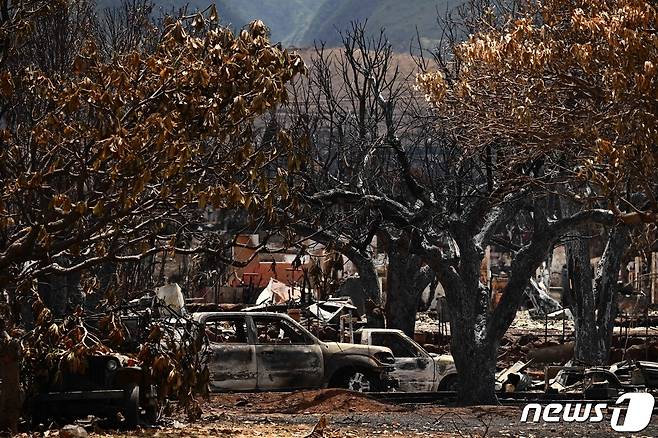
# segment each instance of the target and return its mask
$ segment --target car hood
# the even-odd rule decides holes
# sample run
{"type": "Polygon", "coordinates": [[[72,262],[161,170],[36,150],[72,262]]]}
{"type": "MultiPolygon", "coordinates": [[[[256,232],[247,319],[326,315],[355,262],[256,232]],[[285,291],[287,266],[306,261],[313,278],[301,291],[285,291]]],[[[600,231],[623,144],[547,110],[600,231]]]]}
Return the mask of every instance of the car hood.
{"type": "Polygon", "coordinates": [[[324,345],[327,351],[331,354],[350,354],[373,355],[378,352],[383,352],[392,353],[390,349],[385,347],[373,346],[358,344],[345,343],[335,342],[323,342],[324,345]]]}

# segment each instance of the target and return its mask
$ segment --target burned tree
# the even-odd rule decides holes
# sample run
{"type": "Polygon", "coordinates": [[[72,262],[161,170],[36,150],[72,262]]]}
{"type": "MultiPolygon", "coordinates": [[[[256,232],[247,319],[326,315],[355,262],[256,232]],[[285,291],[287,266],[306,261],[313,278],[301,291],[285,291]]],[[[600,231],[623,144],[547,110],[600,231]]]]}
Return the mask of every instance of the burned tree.
{"type": "MultiPolygon", "coordinates": [[[[315,201],[367,206],[370,212],[377,214],[381,224],[409,235],[410,246],[436,273],[444,288],[452,313],[453,354],[461,377],[460,400],[464,403],[490,403],[495,401],[494,379],[498,342],[512,322],[530,279],[556,241],[572,230],[592,222],[614,225],[614,215],[611,211],[590,208],[558,220],[551,219],[545,188],[559,181],[561,164],[549,153],[534,153],[512,139],[469,129],[476,117],[476,109],[462,104],[469,89],[457,70],[454,81],[440,73],[420,75],[419,84],[427,93],[429,100],[447,103],[436,110],[438,130],[427,131],[423,146],[428,152],[422,161],[412,154],[413,150],[394,129],[393,116],[394,101],[386,97],[375,81],[371,81],[372,93],[381,109],[386,131],[381,145],[390,155],[389,179],[401,182],[389,192],[375,185],[346,185],[317,192],[310,198],[315,201]],[[532,228],[531,237],[515,253],[509,282],[497,307],[491,310],[489,291],[480,282],[480,266],[486,246],[492,243],[497,231],[520,215],[525,215],[532,228]]],[[[506,118],[503,108],[492,103],[489,107],[495,120],[506,118]]]]}
{"type": "Polygon", "coordinates": [[[656,21],[656,9],[652,2],[604,1],[554,1],[529,3],[512,14],[495,14],[493,9],[481,18],[488,21],[488,30],[478,30],[464,43],[456,46],[454,63],[440,73],[422,80],[431,99],[461,111],[457,117],[469,121],[466,125],[475,135],[464,142],[504,142],[518,147],[519,155],[545,171],[552,162],[557,165],[554,182],[561,185],[561,191],[543,186],[561,195],[564,206],[563,216],[582,213],[598,205],[609,210],[616,218],[608,235],[608,243],[594,279],[589,267],[589,255],[582,237],[587,227],[573,230],[575,238],[568,245],[575,289],[575,309],[578,343],[575,359],[587,363],[601,364],[606,360],[614,308],[615,287],[621,258],[627,243],[625,226],[655,220],[655,167],[635,164],[655,162],[656,115],[654,70],[656,62],[655,36],[650,24],[656,21]]]}
{"type": "MultiPolygon", "coordinates": [[[[99,43],[92,37],[81,39],[79,54],[57,62],[58,72],[50,71],[23,54],[30,49],[31,28],[53,22],[41,18],[78,2],[4,1],[0,3],[0,117],[1,121],[0,176],[3,188],[0,197],[0,289],[13,310],[30,298],[34,279],[44,275],[74,273],[108,261],[116,263],[135,262],[157,254],[209,252],[231,264],[223,255],[225,241],[214,247],[209,240],[188,238],[198,232],[206,206],[222,209],[243,208],[257,217],[274,214],[272,204],[290,205],[294,190],[283,176],[264,172],[265,165],[280,158],[295,168],[302,161],[285,132],[278,131],[278,146],[252,144],[253,119],[286,99],[286,83],[306,69],[300,57],[269,44],[267,27],[258,20],[236,34],[218,25],[215,7],[189,16],[165,19],[153,47],[137,46],[110,56],[99,52],[99,43]]],[[[19,313],[13,311],[3,330],[1,349],[10,348],[4,338],[15,336],[19,313]]],[[[41,308],[36,323],[50,325],[53,317],[41,308]]],[[[68,360],[70,351],[64,351],[59,360],[68,360]]]]}
{"type": "Polygon", "coordinates": [[[594,366],[604,366],[608,364],[614,324],[614,320],[617,315],[618,278],[622,260],[629,244],[629,231],[627,226],[619,225],[607,231],[606,247],[594,270],[590,263],[589,239],[582,229],[571,234],[565,244],[567,257],[567,265],[571,283],[568,292],[574,319],[576,337],[575,342],[574,358],[576,363],[594,366]]]}
{"type": "MultiPolygon", "coordinates": [[[[59,81],[38,70],[6,68],[3,74],[4,123],[2,223],[4,248],[0,258],[4,284],[18,285],[38,272],[66,272],[94,264],[105,259],[137,259],[156,252],[176,249],[176,241],[128,254],[119,250],[132,249],[163,229],[162,222],[185,221],[187,212],[208,206],[219,208],[238,206],[256,211],[267,211],[276,190],[276,200],[285,201],[278,193],[285,181],[253,170],[288,151],[255,148],[248,133],[252,118],[285,97],[284,83],[304,68],[301,60],[268,44],[263,23],[256,23],[236,37],[224,28],[213,29],[202,37],[190,34],[179,21],[171,21],[162,32],[160,48],[151,53],[131,52],[106,61],[99,58],[91,41],[73,63],[71,74],[59,81]],[[55,254],[85,255],[77,264],[65,267],[48,259],[55,254]],[[33,126],[21,122],[26,111],[41,111],[33,126]],[[24,262],[33,262],[17,275],[10,281],[6,274],[24,262]],[[224,56],[235,56],[241,61],[225,66],[224,56]],[[253,69],[257,74],[241,77],[239,68],[253,69]],[[231,90],[225,89],[226,78],[242,77],[232,81],[231,90]],[[172,66],[167,63],[174,56],[184,61],[172,66]],[[202,46],[213,43],[216,51],[206,51],[202,46]],[[261,57],[245,57],[251,49],[261,57]],[[71,151],[69,143],[81,148],[79,152],[71,151]],[[255,94],[256,83],[266,87],[255,94]],[[238,137],[247,140],[236,145],[238,137]],[[107,82],[114,87],[100,87],[107,82]],[[231,137],[231,142],[219,141],[231,137]]],[[[196,27],[207,25],[206,17],[194,16],[196,27]]],[[[280,133],[281,145],[289,146],[284,133],[280,133]]]]}
{"type": "MultiPolygon", "coordinates": [[[[422,129],[412,117],[409,110],[415,103],[411,93],[414,65],[410,58],[394,53],[383,31],[373,37],[368,36],[366,24],[355,24],[342,34],[342,48],[331,49],[318,45],[310,57],[308,78],[294,84],[289,116],[292,129],[308,141],[311,161],[297,177],[304,185],[303,199],[307,236],[322,236],[321,242],[341,251],[357,267],[366,299],[373,303],[369,308],[384,307],[388,326],[412,332],[419,298],[426,285],[424,281],[415,282],[414,278],[421,273],[422,261],[415,257],[412,264],[401,269],[388,269],[387,304],[381,302],[380,286],[374,263],[377,251],[386,247],[389,266],[403,266],[407,260],[406,254],[398,250],[398,243],[404,240],[399,231],[383,218],[381,212],[370,205],[371,195],[380,194],[394,198],[404,198],[406,189],[396,170],[395,157],[386,143],[393,132],[399,134],[411,148],[421,143],[422,129]],[[390,114],[381,103],[382,94],[396,109],[390,114]],[[349,190],[355,197],[345,200],[343,190],[349,190]]],[[[369,320],[375,319],[371,313],[369,320]]]]}

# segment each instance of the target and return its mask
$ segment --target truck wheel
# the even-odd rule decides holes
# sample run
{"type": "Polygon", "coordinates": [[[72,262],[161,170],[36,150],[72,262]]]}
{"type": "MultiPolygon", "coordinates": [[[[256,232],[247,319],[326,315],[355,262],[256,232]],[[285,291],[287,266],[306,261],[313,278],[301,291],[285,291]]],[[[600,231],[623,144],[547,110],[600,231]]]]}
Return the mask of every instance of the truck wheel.
{"type": "Polygon", "coordinates": [[[452,375],[445,377],[441,382],[441,390],[446,391],[448,391],[457,392],[459,383],[457,375],[452,375]]]}
{"type": "Polygon", "coordinates": [[[347,375],[345,381],[345,387],[353,391],[360,392],[371,392],[377,386],[375,380],[368,375],[364,372],[360,371],[356,371],[347,375]]]}
{"type": "Polygon", "coordinates": [[[32,409],[31,423],[33,427],[36,428],[40,425],[42,425],[47,429],[49,429],[49,425],[47,412],[52,412],[50,407],[46,404],[36,404],[32,409]]]}
{"type": "Polygon", "coordinates": [[[139,384],[132,384],[129,388],[125,390],[126,397],[124,405],[123,413],[125,420],[125,424],[128,429],[133,429],[137,427],[139,420],[139,416],[140,412],[139,407],[139,384]]]}
{"type": "Polygon", "coordinates": [[[147,422],[152,425],[157,424],[160,419],[160,414],[161,410],[158,406],[154,406],[152,405],[145,408],[145,417],[147,422]]]}
{"type": "Polygon", "coordinates": [[[143,418],[150,424],[154,425],[159,421],[163,410],[158,398],[157,393],[154,386],[151,385],[146,391],[140,391],[140,395],[142,398],[141,404],[144,410],[145,414],[143,418]]]}

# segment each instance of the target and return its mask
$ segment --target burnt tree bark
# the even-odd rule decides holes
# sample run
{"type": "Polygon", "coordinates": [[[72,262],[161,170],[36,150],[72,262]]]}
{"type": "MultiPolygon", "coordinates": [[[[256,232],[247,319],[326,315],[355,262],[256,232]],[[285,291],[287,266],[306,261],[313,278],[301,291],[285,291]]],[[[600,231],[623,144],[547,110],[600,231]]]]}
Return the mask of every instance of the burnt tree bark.
{"type": "Polygon", "coordinates": [[[3,432],[16,433],[21,411],[19,374],[19,360],[20,346],[17,339],[11,337],[6,331],[4,326],[6,322],[0,322],[0,434],[3,432]]]}
{"type": "Polygon", "coordinates": [[[363,295],[366,303],[365,310],[366,308],[367,326],[375,328],[384,328],[384,321],[381,312],[381,289],[376,269],[372,258],[357,251],[352,248],[343,247],[341,251],[357,267],[363,290],[363,295]]]}
{"type": "Polygon", "coordinates": [[[516,252],[513,259],[508,283],[503,292],[502,298],[495,308],[490,308],[490,292],[480,281],[480,263],[484,256],[484,250],[497,228],[514,214],[514,205],[509,205],[503,208],[493,210],[480,227],[455,225],[451,234],[459,250],[458,257],[455,251],[448,255],[438,247],[424,247],[428,262],[435,272],[444,288],[451,315],[451,350],[458,371],[459,381],[458,402],[464,405],[497,403],[495,392],[495,369],[499,342],[513,321],[531,277],[544,260],[555,241],[562,235],[580,225],[594,221],[610,222],[613,216],[608,212],[597,210],[582,212],[561,220],[549,222],[542,208],[533,208],[533,232],[529,241],[516,252]],[[477,235],[472,232],[478,230],[477,235]]]}
{"type": "Polygon", "coordinates": [[[629,242],[629,229],[625,226],[619,225],[609,231],[604,251],[594,273],[590,264],[589,242],[584,229],[577,230],[566,245],[568,271],[571,283],[569,288],[571,308],[574,318],[576,336],[574,358],[577,363],[590,366],[606,366],[608,361],[617,302],[617,282],[623,256],[629,242]]]}
{"type": "Polygon", "coordinates": [[[430,284],[434,276],[432,269],[424,264],[421,256],[409,252],[409,237],[403,234],[401,238],[385,237],[385,241],[388,258],[387,285],[385,307],[386,322],[387,328],[400,329],[413,338],[415,328],[416,316],[424,289],[430,284]]]}
{"type": "Polygon", "coordinates": [[[490,293],[479,282],[481,257],[472,238],[463,238],[459,247],[461,252],[458,263],[449,266],[439,260],[433,260],[434,267],[444,288],[448,305],[450,309],[451,350],[458,372],[459,385],[458,394],[458,402],[463,405],[474,404],[492,404],[496,403],[495,387],[495,369],[498,344],[498,339],[487,335],[487,323],[490,293]]]}

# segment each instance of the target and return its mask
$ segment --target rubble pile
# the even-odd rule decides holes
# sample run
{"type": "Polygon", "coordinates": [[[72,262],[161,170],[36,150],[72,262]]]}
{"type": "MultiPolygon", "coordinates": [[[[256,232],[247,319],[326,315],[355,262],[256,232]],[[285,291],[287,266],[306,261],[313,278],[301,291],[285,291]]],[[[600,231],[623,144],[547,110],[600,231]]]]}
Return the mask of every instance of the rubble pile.
{"type": "Polygon", "coordinates": [[[648,339],[637,337],[632,337],[626,338],[622,336],[615,336],[613,339],[613,345],[610,351],[610,360],[612,364],[623,360],[640,360],[658,362],[658,339],[648,339]]]}

